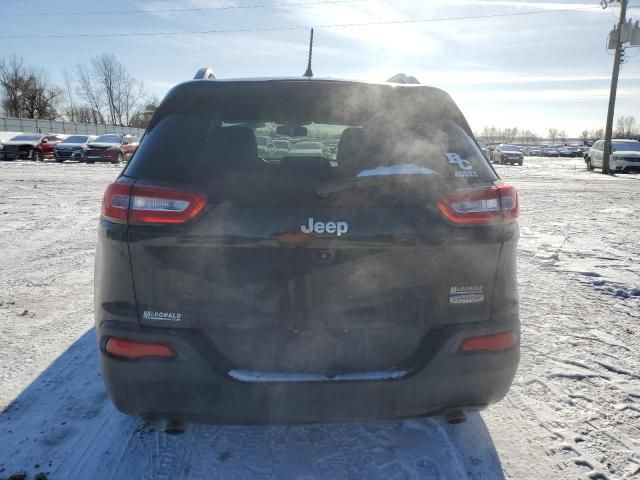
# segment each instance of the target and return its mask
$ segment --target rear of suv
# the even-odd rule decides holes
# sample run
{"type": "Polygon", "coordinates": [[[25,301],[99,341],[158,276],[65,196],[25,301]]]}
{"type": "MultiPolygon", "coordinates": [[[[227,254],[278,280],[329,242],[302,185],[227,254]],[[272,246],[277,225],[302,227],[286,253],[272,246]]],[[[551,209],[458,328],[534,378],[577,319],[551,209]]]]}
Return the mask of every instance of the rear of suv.
{"type": "Polygon", "coordinates": [[[158,108],[135,155],[104,195],[95,268],[95,316],[102,371],[110,396],[119,410],[130,415],[220,424],[250,424],[333,421],[413,417],[481,409],[503,398],[512,382],[519,359],[519,322],[516,268],[518,198],[515,190],[502,182],[478,149],[466,120],[446,93],[426,86],[374,84],[332,80],[194,80],[173,88],[158,108]],[[261,158],[256,138],[264,136],[339,142],[334,160],[320,150],[316,156],[284,154],[261,158]]]}

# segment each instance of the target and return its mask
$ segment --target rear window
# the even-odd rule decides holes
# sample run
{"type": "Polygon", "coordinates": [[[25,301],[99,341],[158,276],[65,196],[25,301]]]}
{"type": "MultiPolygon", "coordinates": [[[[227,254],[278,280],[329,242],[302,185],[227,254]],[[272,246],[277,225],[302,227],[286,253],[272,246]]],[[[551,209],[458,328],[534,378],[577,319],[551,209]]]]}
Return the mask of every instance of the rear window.
{"type": "MultiPolygon", "coordinates": [[[[226,197],[220,200],[242,203],[285,203],[316,202],[329,197],[353,203],[353,199],[385,191],[385,202],[393,202],[412,193],[406,186],[420,183],[416,191],[425,191],[425,183],[456,188],[495,181],[497,177],[472,139],[461,126],[451,119],[428,119],[423,122],[401,117],[402,112],[387,111],[385,115],[372,118],[345,118],[343,101],[336,104],[335,112],[327,108],[332,102],[320,102],[316,112],[314,98],[291,98],[286,104],[289,108],[284,112],[276,108],[270,113],[269,106],[282,104],[269,98],[269,92],[262,90],[261,94],[245,101],[253,107],[240,108],[238,112],[212,107],[208,112],[200,108],[184,112],[165,112],[153,122],[138,150],[125,171],[125,175],[153,181],[199,185],[226,197]],[[283,142],[282,135],[290,137],[283,142]]],[[[230,97],[223,105],[235,105],[230,97]]]]}

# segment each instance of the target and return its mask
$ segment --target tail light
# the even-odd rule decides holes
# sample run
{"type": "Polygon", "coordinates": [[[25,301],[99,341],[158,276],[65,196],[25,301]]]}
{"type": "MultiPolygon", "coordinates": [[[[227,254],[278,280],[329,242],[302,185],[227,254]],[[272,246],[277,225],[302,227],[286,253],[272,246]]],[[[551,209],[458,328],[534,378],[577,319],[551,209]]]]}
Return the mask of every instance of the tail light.
{"type": "Polygon", "coordinates": [[[112,355],[123,358],[132,359],[139,359],[147,357],[173,358],[177,355],[174,350],[170,346],[162,344],[154,344],[137,342],[115,337],[110,337],[105,344],[105,350],[112,355]]]}
{"type": "Polygon", "coordinates": [[[447,220],[455,224],[489,224],[514,221],[518,216],[519,208],[517,191],[513,186],[494,186],[485,189],[469,190],[460,191],[442,198],[438,202],[438,207],[447,220]]]}
{"type": "Polygon", "coordinates": [[[131,185],[117,182],[108,186],[103,197],[102,214],[106,220],[123,223],[173,224],[182,224],[194,218],[204,207],[206,203],[206,198],[203,194],[175,190],[161,187],[131,185]]]}
{"type": "Polygon", "coordinates": [[[459,347],[459,351],[490,351],[495,352],[508,349],[514,346],[518,341],[517,336],[512,330],[489,335],[487,335],[470,337],[464,340],[459,347]]]}

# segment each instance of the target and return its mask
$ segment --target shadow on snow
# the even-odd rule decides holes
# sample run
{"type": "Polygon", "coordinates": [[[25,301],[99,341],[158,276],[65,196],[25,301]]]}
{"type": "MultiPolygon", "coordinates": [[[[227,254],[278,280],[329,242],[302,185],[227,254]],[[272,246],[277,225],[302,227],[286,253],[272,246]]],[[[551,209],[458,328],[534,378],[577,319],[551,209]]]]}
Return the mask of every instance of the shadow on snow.
{"type": "Polygon", "coordinates": [[[208,478],[261,479],[274,478],[321,479],[362,478],[401,479],[410,478],[431,479],[468,478],[503,479],[500,461],[484,422],[478,413],[471,414],[465,424],[451,427],[439,419],[428,419],[342,424],[324,424],[297,426],[227,427],[192,425],[183,436],[173,437],[161,433],[156,427],[118,413],[108,398],[99,371],[94,329],[90,329],[59,357],[0,414],[0,480],[24,471],[28,480],[43,472],[48,479],[97,479],[208,478]]]}

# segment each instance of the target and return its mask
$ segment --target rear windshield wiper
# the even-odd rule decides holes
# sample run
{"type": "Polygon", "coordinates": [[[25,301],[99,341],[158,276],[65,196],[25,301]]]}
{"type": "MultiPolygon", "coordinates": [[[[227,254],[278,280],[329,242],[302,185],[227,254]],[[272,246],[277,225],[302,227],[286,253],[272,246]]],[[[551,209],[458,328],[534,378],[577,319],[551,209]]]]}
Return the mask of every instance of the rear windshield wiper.
{"type": "Polygon", "coordinates": [[[433,178],[439,176],[435,171],[433,175],[427,175],[404,174],[382,175],[371,175],[351,177],[328,181],[322,183],[316,187],[316,194],[323,197],[336,193],[354,189],[382,186],[397,183],[406,183],[411,180],[415,180],[419,177],[429,177],[433,178]]]}

